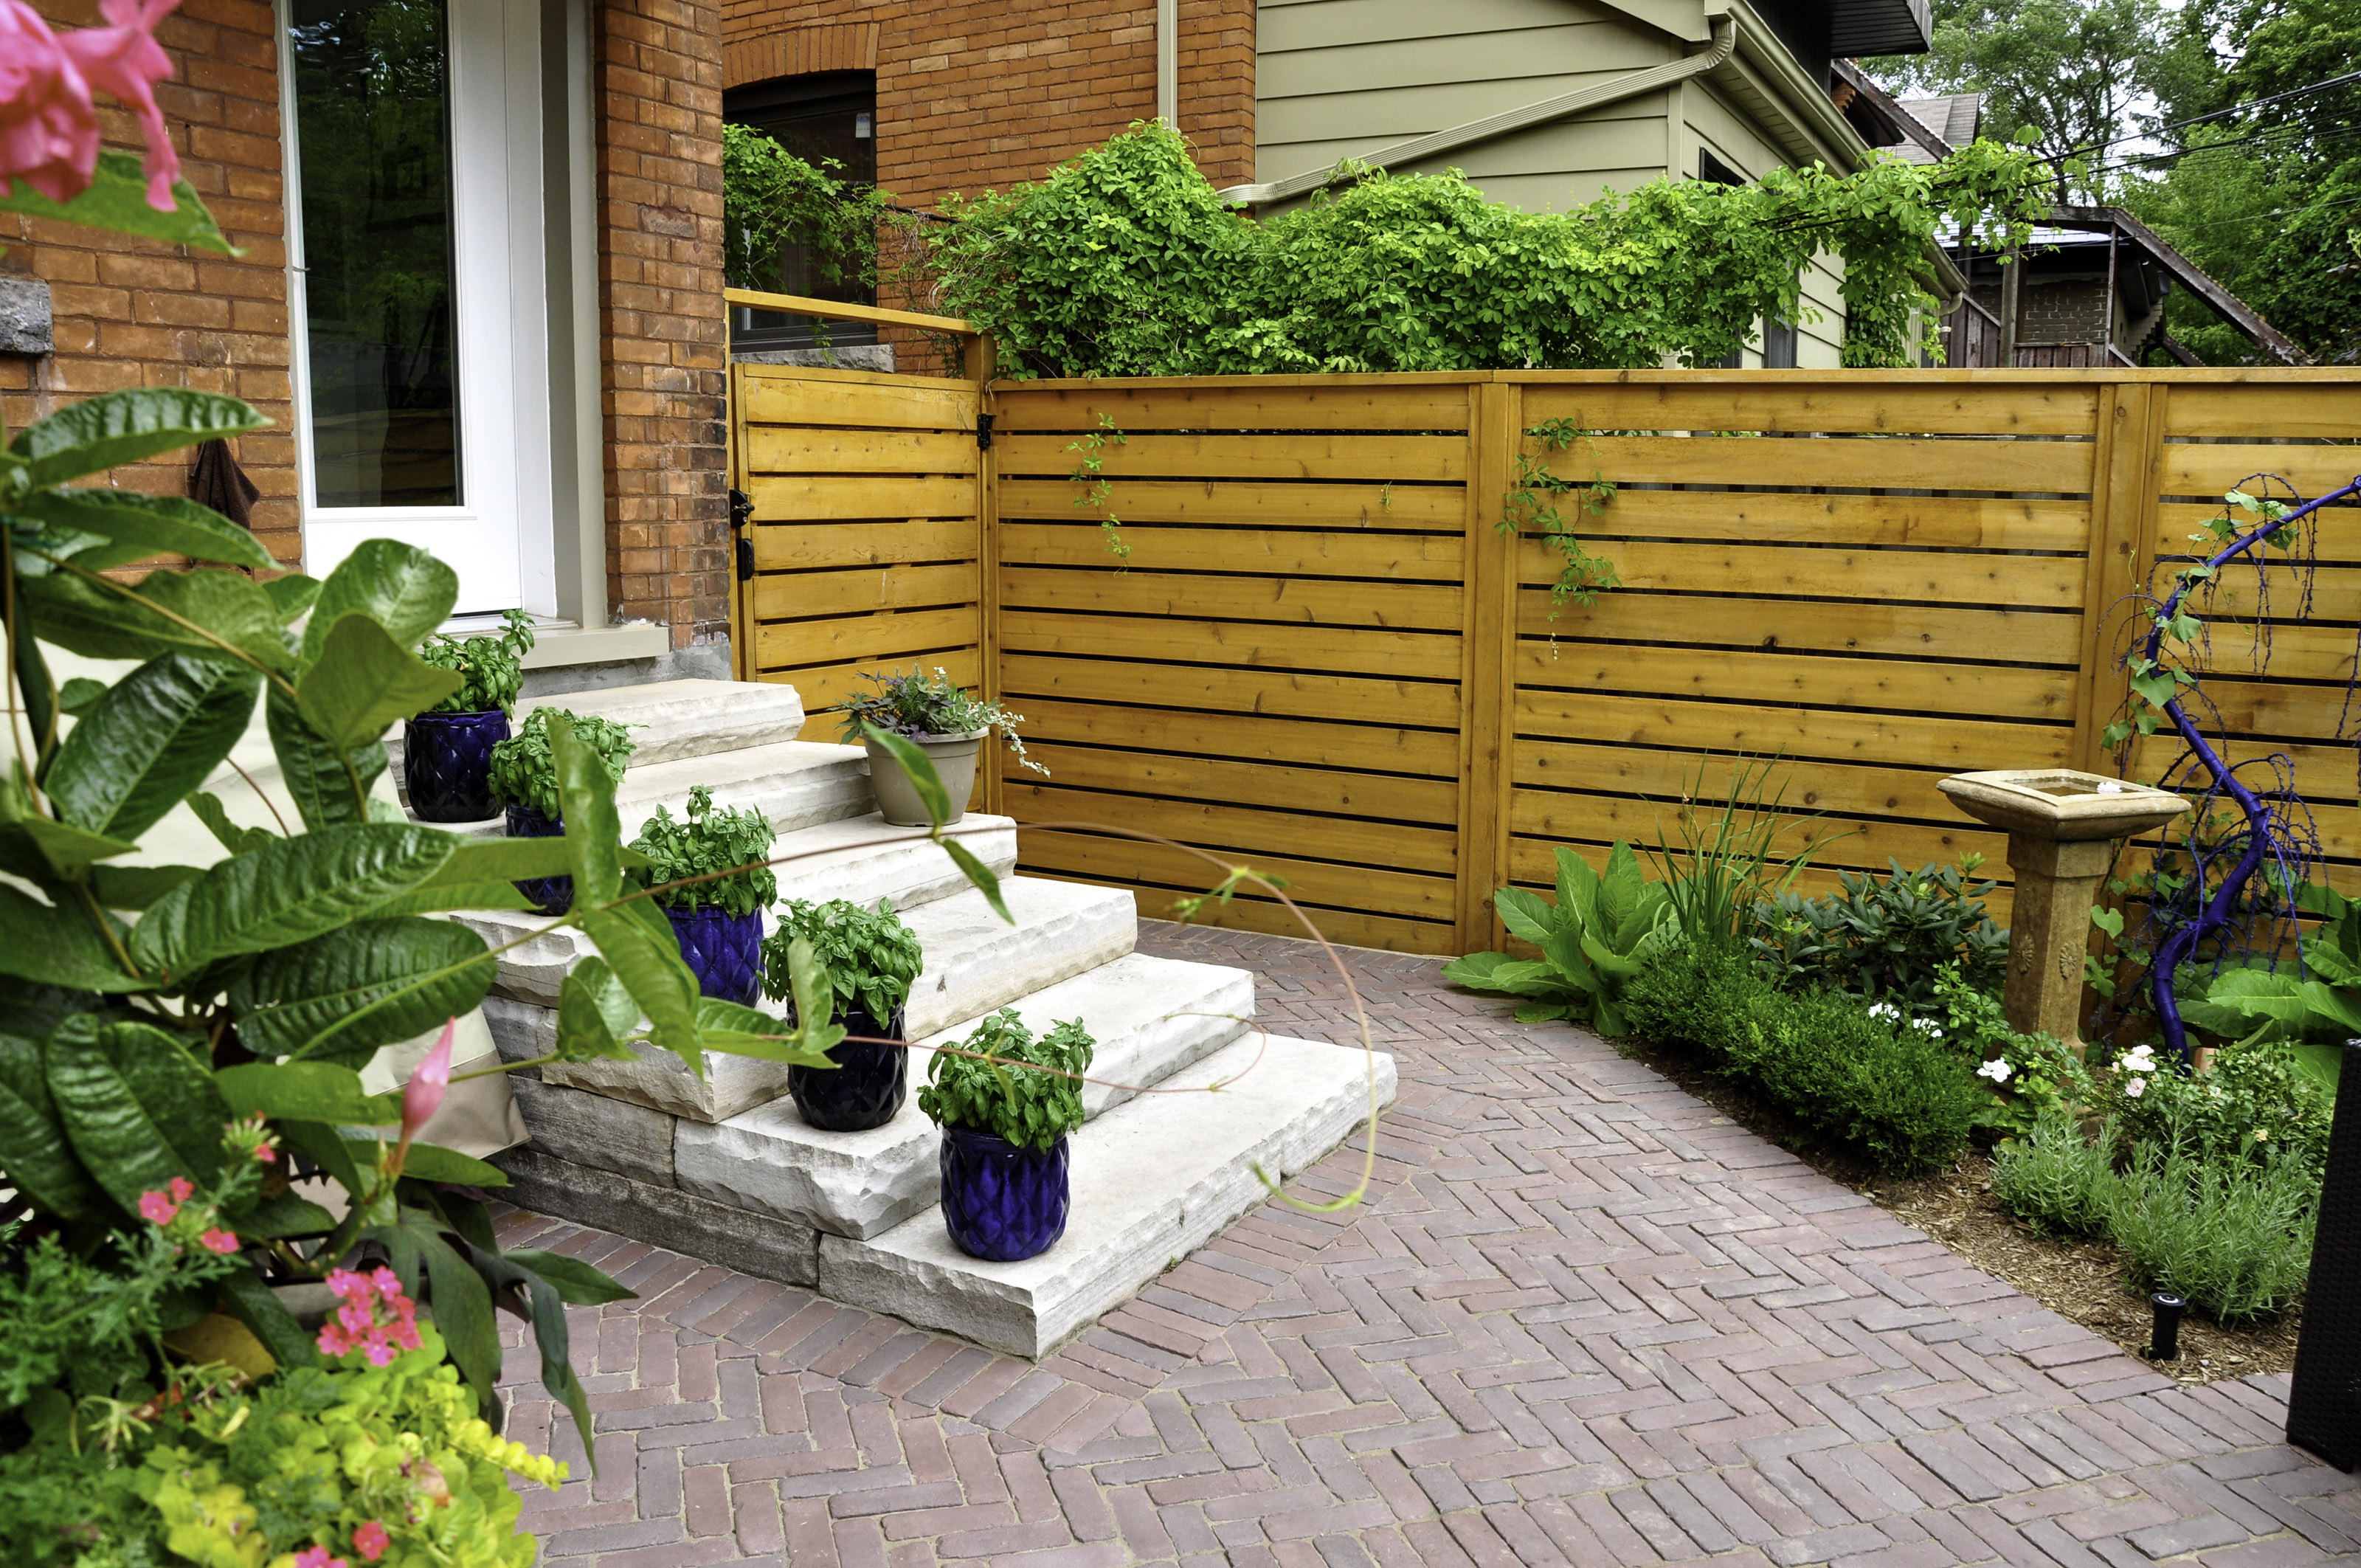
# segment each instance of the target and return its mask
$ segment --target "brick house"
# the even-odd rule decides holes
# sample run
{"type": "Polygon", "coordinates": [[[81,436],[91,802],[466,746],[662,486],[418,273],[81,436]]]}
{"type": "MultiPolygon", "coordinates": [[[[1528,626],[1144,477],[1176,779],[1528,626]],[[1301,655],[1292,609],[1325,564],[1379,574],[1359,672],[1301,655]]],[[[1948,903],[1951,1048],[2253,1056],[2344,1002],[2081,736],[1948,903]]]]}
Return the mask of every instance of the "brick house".
{"type": "MultiPolygon", "coordinates": [[[[228,258],[0,213],[0,403],[12,428],[91,392],[139,384],[194,387],[244,397],[278,422],[236,444],[236,458],[261,492],[251,524],[278,558],[318,572],[364,535],[392,534],[431,547],[461,568],[463,616],[522,605],[545,620],[535,683],[550,689],[596,678],[577,667],[624,661],[631,673],[728,674],[728,571],[719,172],[722,20],[719,5],[653,0],[187,0],[158,33],[179,69],[157,92],[186,172],[242,255],[228,258]]],[[[114,482],[150,491],[182,491],[189,466],[179,457],[117,472],[114,482]]],[[[93,0],[36,0],[61,27],[97,21],[93,0]]],[[[101,104],[111,145],[139,146],[129,114],[101,104]]]]}

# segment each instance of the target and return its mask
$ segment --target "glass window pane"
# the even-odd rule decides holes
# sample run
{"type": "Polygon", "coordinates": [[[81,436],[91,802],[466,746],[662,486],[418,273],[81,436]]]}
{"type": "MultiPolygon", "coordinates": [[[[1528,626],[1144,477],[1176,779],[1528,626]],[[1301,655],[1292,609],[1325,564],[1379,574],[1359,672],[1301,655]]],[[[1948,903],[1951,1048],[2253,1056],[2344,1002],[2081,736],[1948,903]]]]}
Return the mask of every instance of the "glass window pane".
{"type": "Polygon", "coordinates": [[[310,420],[316,504],[322,508],[456,505],[461,501],[446,29],[444,0],[293,0],[291,15],[307,313],[310,420]]]}

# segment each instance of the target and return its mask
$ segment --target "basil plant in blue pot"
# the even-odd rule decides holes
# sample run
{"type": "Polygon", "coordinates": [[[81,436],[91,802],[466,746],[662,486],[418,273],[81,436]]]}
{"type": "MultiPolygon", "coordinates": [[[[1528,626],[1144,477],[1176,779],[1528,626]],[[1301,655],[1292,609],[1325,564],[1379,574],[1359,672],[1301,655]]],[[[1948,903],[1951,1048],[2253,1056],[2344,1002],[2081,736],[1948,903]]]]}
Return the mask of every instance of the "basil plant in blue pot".
{"type": "MultiPolygon", "coordinates": [[[[593,717],[539,707],[528,717],[517,734],[493,746],[488,771],[489,792],[505,809],[506,836],[512,839],[559,837],[565,833],[558,781],[548,728],[554,719],[566,721],[575,739],[588,746],[611,784],[620,784],[634,745],[626,725],[593,717]]],[[[518,890],[543,914],[563,915],[571,907],[573,879],[562,876],[518,881],[518,890]]]]}
{"type": "Polygon", "coordinates": [[[841,899],[820,904],[794,901],[782,913],[775,932],[764,946],[765,990],[775,1000],[787,1001],[790,1022],[797,1017],[791,989],[790,948],[798,938],[807,942],[832,984],[835,1013],[849,1036],[828,1050],[835,1069],[791,1068],[789,1091],[806,1124],[818,1130],[850,1132],[883,1126],[899,1113],[906,1096],[906,1002],[925,961],[919,939],[882,898],[873,910],[841,899]]]}
{"type": "Polygon", "coordinates": [[[704,995],[751,1006],[763,986],[763,913],[777,896],[775,876],[763,862],[770,854],[774,832],[765,814],[757,808],[713,808],[711,789],[701,784],[691,789],[684,820],[675,820],[667,807],[660,806],[630,847],[646,857],[646,865],[635,874],[664,910],[680,942],[683,958],[697,976],[704,995]]]}
{"type": "Polygon", "coordinates": [[[1094,1042],[1080,1018],[1057,1024],[1047,1036],[1036,1038],[1012,1008],[987,1017],[958,1047],[935,1051],[918,1101],[921,1111],[940,1126],[940,1205],[950,1240],[965,1253],[988,1261],[1017,1261],[1044,1253],[1063,1235],[1071,1205],[1067,1136],[1084,1122],[1081,1078],[1093,1060],[1094,1042]]]}
{"type": "Polygon", "coordinates": [[[418,651],[422,663],[458,674],[462,683],[450,696],[406,721],[403,762],[405,790],[411,809],[421,820],[439,823],[479,821],[495,816],[499,808],[489,791],[489,772],[492,749],[511,736],[510,720],[522,681],[522,657],[534,646],[535,633],[530,616],[513,609],[504,613],[501,631],[459,639],[437,632],[429,636],[418,651]]]}

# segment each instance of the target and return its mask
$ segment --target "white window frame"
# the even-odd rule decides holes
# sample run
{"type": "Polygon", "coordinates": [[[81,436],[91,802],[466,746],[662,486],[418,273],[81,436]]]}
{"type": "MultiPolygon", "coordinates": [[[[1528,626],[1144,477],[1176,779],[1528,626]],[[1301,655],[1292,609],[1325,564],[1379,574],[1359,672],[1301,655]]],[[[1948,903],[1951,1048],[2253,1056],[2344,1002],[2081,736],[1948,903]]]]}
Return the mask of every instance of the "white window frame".
{"type": "Polygon", "coordinates": [[[325,508],[318,504],[311,440],[308,333],[300,175],[301,148],[287,0],[276,0],[285,168],[291,363],[305,571],[321,577],[367,538],[391,537],[428,549],[460,574],[459,614],[482,614],[517,607],[544,617],[559,613],[553,516],[548,279],[544,189],[541,0],[446,0],[460,449],[462,504],[449,507],[325,508]]]}

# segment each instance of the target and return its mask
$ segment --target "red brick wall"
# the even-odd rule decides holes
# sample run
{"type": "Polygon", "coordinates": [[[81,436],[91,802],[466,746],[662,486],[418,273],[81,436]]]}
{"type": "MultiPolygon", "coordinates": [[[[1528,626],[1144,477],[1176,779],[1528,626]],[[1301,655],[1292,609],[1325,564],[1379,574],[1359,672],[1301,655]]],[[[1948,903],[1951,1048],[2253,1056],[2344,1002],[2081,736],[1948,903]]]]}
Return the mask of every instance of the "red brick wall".
{"type": "Polygon", "coordinates": [[[598,12],[596,78],[599,172],[609,600],[621,618],[669,621],[675,648],[728,637],[730,592],[725,411],[726,327],[722,308],[720,140],[722,34],[718,5],[674,0],[611,0],[598,12]]]}
{"type": "MultiPolygon", "coordinates": [[[[832,37],[873,28],[880,183],[909,205],[931,205],[952,190],[970,194],[1037,178],[1059,162],[1157,112],[1154,0],[722,0],[732,84],[820,67],[798,62],[843,52],[832,37]]],[[[1179,126],[1197,145],[1201,165],[1217,186],[1246,182],[1253,175],[1254,0],[1180,0],[1179,126]]]]}
{"type": "MultiPolygon", "coordinates": [[[[291,564],[300,552],[291,401],[278,79],[272,11],[268,0],[188,0],[157,33],[178,69],[156,92],[187,178],[244,256],[232,258],[0,212],[0,269],[32,273],[51,285],[57,352],[39,359],[0,353],[0,405],[12,430],[92,393],[140,386],[182,386],[243,398],[279,424],[235,443],[238,461],[264,494],[254,513],[255,530],[273,554],[291,564]]],[[[183,453],[117,470],[113,482],[148,493],[185,493],[189,456],[183,453]]],[[[35,0],[36,10],[61,28],[98,22],[95,0],[35,0]]],[[[100,110],[109,145],[137,151],[144,146],[131,115],[103,97],[100,110]]]]}

